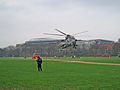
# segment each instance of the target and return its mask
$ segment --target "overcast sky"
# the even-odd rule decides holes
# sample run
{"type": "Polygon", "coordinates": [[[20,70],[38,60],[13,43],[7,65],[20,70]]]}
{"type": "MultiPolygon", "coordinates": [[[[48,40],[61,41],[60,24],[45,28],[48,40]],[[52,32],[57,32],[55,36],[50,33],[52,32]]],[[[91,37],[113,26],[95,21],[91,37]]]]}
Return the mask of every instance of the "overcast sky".
{"type": "Polygon", "coordinates": [[[9,45],[13,45],[21,43],[23,43],[33,38],[54,37],[50,36],[43,35],[43,33],[59,33],[53,29],[57,28],[65,32],[66,33],[71,34],[80,32],[88,30],[87,31],[89,32],[79,35],[80,36],[75,38],[80,39],[86,40],[95,39],[101,39],[112,40],[117,41],[120,36],[120,0],[0,0],[0,49],[9,45]]]}

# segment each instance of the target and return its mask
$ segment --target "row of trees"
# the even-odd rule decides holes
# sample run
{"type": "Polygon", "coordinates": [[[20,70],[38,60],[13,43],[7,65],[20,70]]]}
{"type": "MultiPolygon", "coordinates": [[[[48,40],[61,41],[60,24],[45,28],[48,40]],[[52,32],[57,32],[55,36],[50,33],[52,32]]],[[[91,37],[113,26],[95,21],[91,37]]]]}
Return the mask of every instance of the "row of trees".
{"type": "Polygon", "coordinates": [[[58,44],[57,42],[53,42],[49,43],[47,42],[41,42],[43,43],[33,44],[28,43],[17,45],[15,46],[17,47],[11,46],[7,47],[2,49],[0,49],[0,57],[32,57],[32,56],[36,49],[38,54],[39,53],[42,56],[52,57],[55,56],[61,57],[62,56],[75,56],[73,55],[78,56],[105,56],[103,55],[117,56],[120,52],[120,43],[115,43],[113,46],[109,47],[98,45],[96,47],[96,44],[93,44],[89,46],[86,44],[79,44],[77,48],[78,49],[68,48],[63,50],[61,49],[57,46],[58,44]]]}

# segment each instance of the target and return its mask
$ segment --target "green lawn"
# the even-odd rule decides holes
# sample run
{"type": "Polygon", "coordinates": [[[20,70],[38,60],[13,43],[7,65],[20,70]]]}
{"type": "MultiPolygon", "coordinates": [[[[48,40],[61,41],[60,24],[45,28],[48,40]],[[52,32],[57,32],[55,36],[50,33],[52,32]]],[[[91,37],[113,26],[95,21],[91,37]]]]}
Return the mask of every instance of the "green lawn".
{"type": "Polygon", "coordinates": [[[89,64],[71,63],[64,62],[48,61],[43,61],[43,72],[38,72],[37,69],[37,65],[35,61],[31,59],[15,58],[0,58],[0,90],[42,90],[120,90],[120,66],[104,65],[95,65],[89,64]]]}

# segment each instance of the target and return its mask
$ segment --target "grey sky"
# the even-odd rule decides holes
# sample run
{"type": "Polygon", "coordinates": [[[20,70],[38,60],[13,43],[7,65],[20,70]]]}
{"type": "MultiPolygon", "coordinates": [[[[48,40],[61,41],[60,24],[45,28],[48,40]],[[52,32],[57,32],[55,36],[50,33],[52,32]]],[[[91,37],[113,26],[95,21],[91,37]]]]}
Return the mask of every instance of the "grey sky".
{"type": "Polygon", "coordinates": [[[79,39],[83,39],[87,40],[92,39],[96,39],[100,38],[101,39],[105,39],[117,41],[118,38],[120,38],[120,0],[0,0],[0,48],[5,47],[9,45],[14,45],[19,43],[23,43],[28,40],[32,38],[34,38],[50,37],[51,36],[46,36],[42,34],[47,32],[50,33],[59,33],[53,29],[57,28],[67,33],[71,34],[80,32],[88,30],[87,31],[89,32],[79,35],[81,36],[76,38],[79,39]]]}

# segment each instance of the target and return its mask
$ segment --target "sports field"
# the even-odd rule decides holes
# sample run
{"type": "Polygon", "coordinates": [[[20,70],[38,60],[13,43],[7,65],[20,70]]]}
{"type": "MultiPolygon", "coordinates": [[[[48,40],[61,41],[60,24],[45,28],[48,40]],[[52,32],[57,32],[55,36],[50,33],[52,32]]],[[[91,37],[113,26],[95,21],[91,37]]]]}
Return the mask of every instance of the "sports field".
{"type": "Polygon", "coordinates": [[[37,69],[37,62],[31,59],[17,58],[0,58],[0,90],[119,90],[120,88],[120,66],[111,65],[107,65],[87,64],[81,63],[63,62],[51,61],[47,59],[60,60],[72,60],[90,62],[94,62],[111,63],[120,64],[120,58],[116,57],[107,58],[101,57],[96,57],[98,58],[93,57],[89,57],[71,58],[56,58],[50,57],[52,58],[44,58],[42,66],[43,68],[43,72],[38,72],[37,69]]]}

